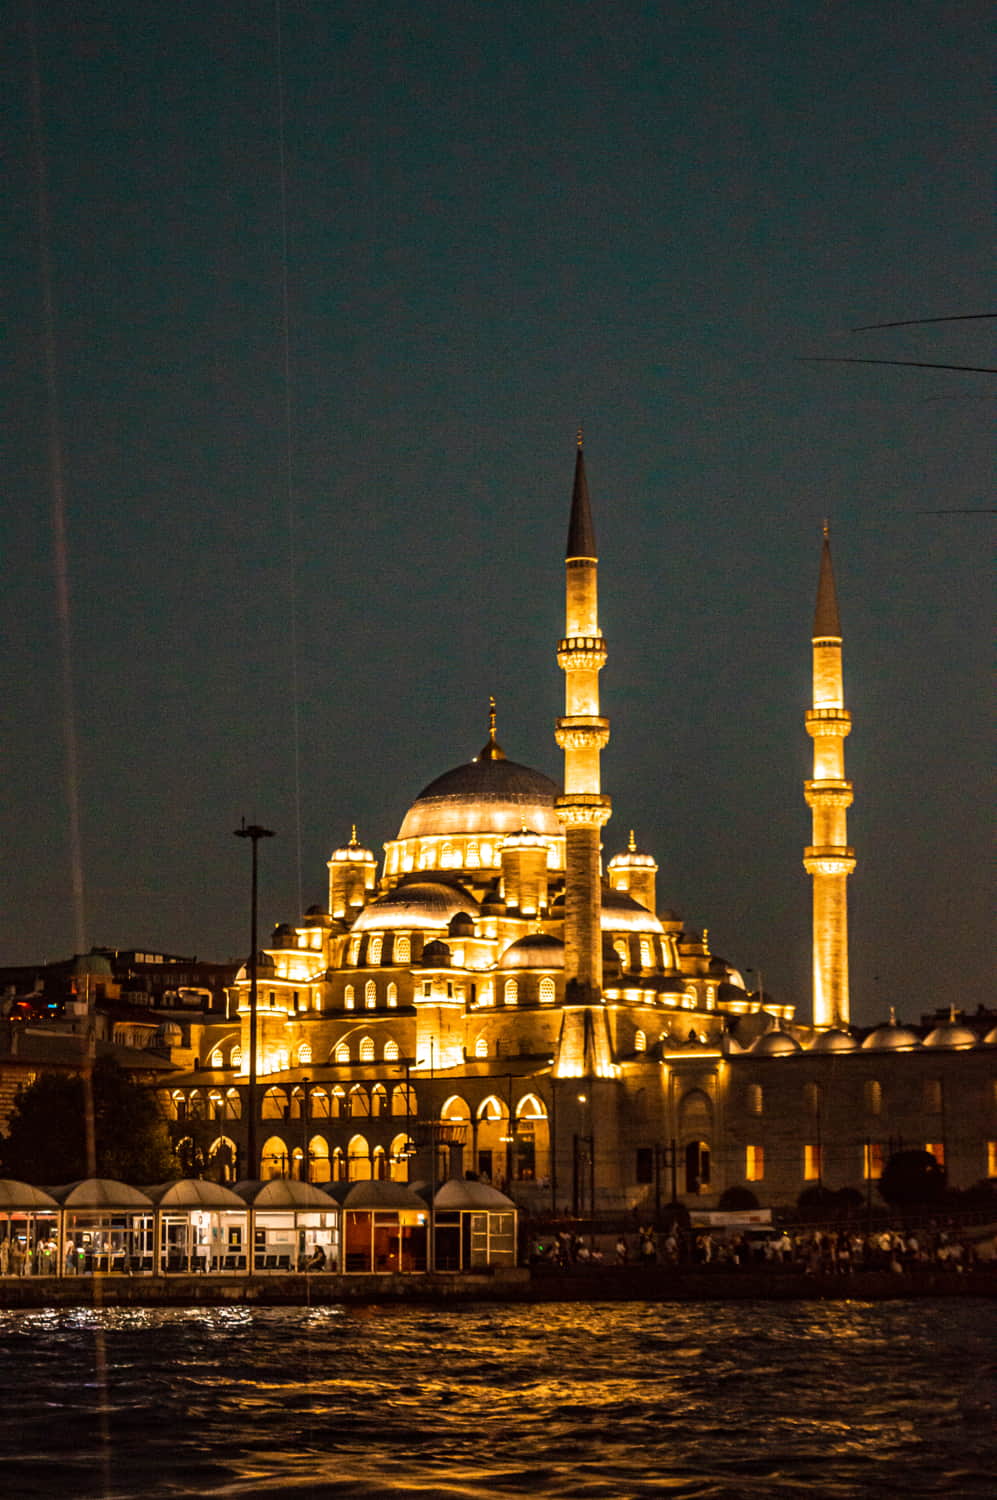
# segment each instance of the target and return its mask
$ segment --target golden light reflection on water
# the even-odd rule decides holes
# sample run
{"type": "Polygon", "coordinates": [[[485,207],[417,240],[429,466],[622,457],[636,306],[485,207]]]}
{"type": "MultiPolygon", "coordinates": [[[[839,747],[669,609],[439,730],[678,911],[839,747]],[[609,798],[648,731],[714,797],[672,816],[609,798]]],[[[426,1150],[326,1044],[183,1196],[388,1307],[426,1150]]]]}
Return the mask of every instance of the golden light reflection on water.
{"type": "Polygon", "coordinates": [[[823,1497],[913,1495],[906,1470],[915,1463],[922,1495],[991,1495],[976,1479],[994,1469],[997,1395],[993,1349],[997,1318],[993,1304],[548,1306],[541,1308],[130,1309],[0,1315],[0,1375],[11,1399],[0,1405],[6,1492],[21,1497],[88,1492],[85,1456],[96,1451],[98,1413],[105,1411],[113,1496],[310,1494],[367,1497],[426,1494],[449,1500],[494,1500],[524,1494],[591,1500],[658,1495],[773,1497],[808,1490],[823,1497]],[[107,1353],[107,1389],[94,1383],[93,1344],[99,1326],[107,1353]]]}

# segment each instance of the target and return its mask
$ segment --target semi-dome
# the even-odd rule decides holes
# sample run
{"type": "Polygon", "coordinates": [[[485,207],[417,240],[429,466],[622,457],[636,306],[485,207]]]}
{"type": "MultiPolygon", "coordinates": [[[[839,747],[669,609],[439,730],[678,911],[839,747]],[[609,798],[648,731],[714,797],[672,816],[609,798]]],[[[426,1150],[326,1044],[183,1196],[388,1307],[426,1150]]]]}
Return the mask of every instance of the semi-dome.
{"type": "Polygon", "coordinates": [[[770,1056],[777,1056],[794,1054],[802,1051],[800,1044],[790,1033],[777,1028],[764,1033],[751,1044],[750,1051],[753,1055],[770,1056]]]}
{"type": "Polygon", "coordinates": [[[412,930],[445,930],[454,916],[463,911],[472,915],[478,911],[478,905],[473,896],[460,886],[436,880],[415,879],[401,882],[390,891],[372,902],[359,913],[351,929],[354,934],[369,930],[382,931],[395,929],[412,930]]]}
{"type": "Polygon", "coordinates": [[[603,888],[602,899],[601,927],[603,931],[628,931],[658,934],[663,934],[663,928],[658,918],[626,892],[603,888]]]}
{"type": "Polygon", "coordinates": [[[967,1026],[951,1020],[936,1027],[924,1038],[923,1045],[927,1047],[963,1050],[976,1046],[978,1040],[976,1034],[967,1026]]]}
{"type": "Polygon", "coordinates": [[[848,1033],[838,1028],[830,1028],[819,1033],[813,1042],[809,1050],[819,1053],[835,1053],[855,1050],[858,1046],[856,1039],[848,1033]]]}
{"type": "Polygon", "coordinates": [[[561,791],[555,782],[545,775],[508,759],[483,754],[472,761],[448,771],[424,787],[405,815],[397,839],[443,836],[454,833],[505,835],[519,832],[525,827],[547,837],[560,837],[564,833],[555,811],[554,801],[561,791]]]}
{"type": "Polygon", "coordinates": [[[515,969],[551,969],[564,967],[564,944],[554,936],[541,933],[531,933],[512,943],[502,954],[499,960],[499,968],[504,970],[515,969]]]}

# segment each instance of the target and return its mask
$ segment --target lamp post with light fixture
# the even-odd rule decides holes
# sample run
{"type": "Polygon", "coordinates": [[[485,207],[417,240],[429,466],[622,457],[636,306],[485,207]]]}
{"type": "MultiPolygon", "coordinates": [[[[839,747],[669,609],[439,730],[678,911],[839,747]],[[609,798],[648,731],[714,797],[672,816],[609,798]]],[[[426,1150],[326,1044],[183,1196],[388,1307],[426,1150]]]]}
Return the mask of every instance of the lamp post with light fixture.
{"type": "Polygon", "coordinates": [[[242,826],[234,832],[237,837],[250,839],[252,848],[251,875],[251,947],[249,965],[250,997],[250,1027],[247,1102],[248,1127],[247,1132],[247,1175],[252,1181],[258,1176],[256,1102],[258,1061],[257,1040],[258,976],[258,846],[260,839],[274,836],[274,832],[254,823],[247,826],[243,817],[242,826]]]}

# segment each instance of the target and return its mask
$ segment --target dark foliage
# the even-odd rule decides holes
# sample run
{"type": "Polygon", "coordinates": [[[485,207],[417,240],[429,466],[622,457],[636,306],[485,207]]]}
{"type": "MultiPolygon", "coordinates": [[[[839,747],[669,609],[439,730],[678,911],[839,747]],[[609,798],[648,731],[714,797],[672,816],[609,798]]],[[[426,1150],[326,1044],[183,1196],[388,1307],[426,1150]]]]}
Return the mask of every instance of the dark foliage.
{"type": "Polygon", "coordinates": [[[944,1170],[930,1152],[910,1148],[894,1153],[886,1164],[879,1182],[879,1191],[884,1200],[892,1206],[907,1207],[931,1206],[940,1204],[946,1195],[946,1176],[944,1170]]]}
{"type": "Polygon", "coordinates": [[[0,1174],[40,1185],[54,1185],[96,1175],[134,1184],[159,1182],[178,1176],[178,1165],[164,1117],[153,1092],[137,1083],[109,1057],[95,1061],[87,1076],[44,1074],[17,1095],[7,1134],[0,1138],[0,1174]],[[90,1159],[88,1144],[91,1119],[94,1154],[90,1159]]]}
{"type": "Polygon", "coordinates": [[[717,1204],[718,1210],[727,1212],[759,1209],[759,1201],[754,1192],[745,1186],[733,1185],[722,1191],[717,1204]]]}

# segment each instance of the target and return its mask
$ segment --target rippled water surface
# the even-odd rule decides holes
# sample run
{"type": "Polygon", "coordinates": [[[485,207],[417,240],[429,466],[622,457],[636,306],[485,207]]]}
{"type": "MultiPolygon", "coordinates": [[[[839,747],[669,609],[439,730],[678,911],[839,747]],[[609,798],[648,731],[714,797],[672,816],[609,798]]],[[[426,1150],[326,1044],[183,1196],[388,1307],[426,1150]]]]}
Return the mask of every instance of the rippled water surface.
{"type": "Polygon", "coordinates": [[[9,1496],[397,1496],[467,1500],[528,1495],[567,1497],[694,1496],[980,1496],[997,1494],[997,1303],[961,1301],[875,1304],[552,1305],[533,1307],[130,1310],[0,1313],[3,1487],[9,1496]]]}

